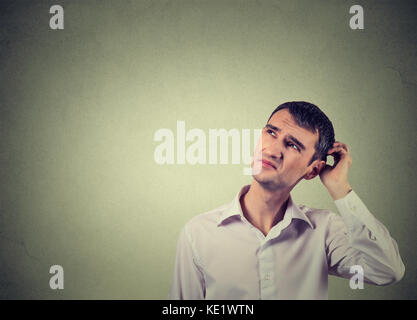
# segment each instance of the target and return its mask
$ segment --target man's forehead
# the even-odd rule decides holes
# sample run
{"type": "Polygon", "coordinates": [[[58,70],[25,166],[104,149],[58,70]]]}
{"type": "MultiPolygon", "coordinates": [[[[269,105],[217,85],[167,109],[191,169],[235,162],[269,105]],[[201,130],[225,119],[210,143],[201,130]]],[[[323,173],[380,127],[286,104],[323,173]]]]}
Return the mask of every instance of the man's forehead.
{"type": "Polygon", "coordinates": [[[307,142],[307,141],[314,140],[311,142],[315,143],[318,139],[319,134],[317,129],[314,133],[311,131],[298,125],[293,117],[287,109],[283,109],[278,111],[269,119],[268,124],[276,127],[279,129],[283,130],[283,129],[291,131],[292,135],[297,135],[296,137],[303,140],[307,142]]]}

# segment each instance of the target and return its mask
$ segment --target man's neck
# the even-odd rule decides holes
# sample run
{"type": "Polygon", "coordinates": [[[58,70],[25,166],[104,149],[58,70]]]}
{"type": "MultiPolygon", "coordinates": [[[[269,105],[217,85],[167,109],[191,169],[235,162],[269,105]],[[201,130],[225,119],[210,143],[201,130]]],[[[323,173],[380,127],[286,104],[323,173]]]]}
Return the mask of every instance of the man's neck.
{"type": "Polygon", "coordinates": [[[248,221],[262,232],[266,236],[272,227],[282,220],[285,213],[289,196],[289,190],[281,190],[271,191],[264,188],[255,180],[253,180],[247,193],[240,198],[240,202],[242,209],[244,215],[248,221]]]}

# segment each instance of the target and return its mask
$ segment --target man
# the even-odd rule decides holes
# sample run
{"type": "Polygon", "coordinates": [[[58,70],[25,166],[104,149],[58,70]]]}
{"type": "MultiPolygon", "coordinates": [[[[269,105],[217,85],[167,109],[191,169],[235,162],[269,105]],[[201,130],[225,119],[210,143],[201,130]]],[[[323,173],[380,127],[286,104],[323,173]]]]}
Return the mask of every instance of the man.
{"type": "Polygon", "coordinates": [[[384,225],[373,216],[352,189],[348,180],[348,172],[352,162],[348,147],[344,143],[334,141],[334,132],[332,124],[325,114],[315,105],[305,102],[289,102],[276,107],[262,131],[262,142],[256,150],[252,164],[253,179],[251,184],[243,187],[231,203],[195,217],[186,224],[180,234],[174,271],[169,298],[174,299],[328,299],[328,274],[348,278],[352,277],[351,267],[356,266],[354,270],[363,270],[364,282],[380,285],[386,285],[399,281],[403,276],[405,268],[398,251],[398,246],[384,225]],[[300,180],[312,180],[318,175],[334,201],[340,215],[326,210],[318,210],[295,204],[290,195],[291,191],[300,180]],[[327,155],[334,158],[333,166],[326,164],[327,155]]]}

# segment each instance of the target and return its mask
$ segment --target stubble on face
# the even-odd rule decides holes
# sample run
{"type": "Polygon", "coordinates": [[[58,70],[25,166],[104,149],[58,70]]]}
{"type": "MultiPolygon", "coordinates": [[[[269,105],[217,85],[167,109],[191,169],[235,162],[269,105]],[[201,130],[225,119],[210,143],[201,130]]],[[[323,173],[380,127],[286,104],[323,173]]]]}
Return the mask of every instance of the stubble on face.
{"type": "MultiPolygon", "coordinates": [[[[253,165],[253,169],[256,165],[259,170],[254,170],[252,176],[255,181],[263,188],[272,192],[279,190],[291,190],[299,181],[303,179],[305,169],[301,159],[297,159],[287,150],[281,158],[278,151],[269,145],[265,148],[261,143],[260,149],[256,149],[253,165]],[[273,163],[276,168],[264,167],[261,162],[262,158],[273,163]],[[285,160],[287,162],[285,166],[289,168],[283,168],[285,160]],[[290,170],[291,172],[284,172],[290,170]]],[[[290,133],[302,140],[310,150],[304,157],[311,157],[315,151],[315,144],[318,138],[318,133],[314,134],[305,129],[298,126],[290,114],[287,110],[280,110],[270,119],[269,123],[275,125],[283,130],[283,134],[290,133]]],[[[307,161],[307,158],[303,159],[307,161]]]]}
{"type": "Polygon", "coordinates": [[[263,188],[271,192],[288,188],[287,184],[282,180],[279,174],[273,174],[272,172],[268,172],[266,171],[271,171],[276,169],[266,168],[262,167],[260,172],[257,174],[252,175],[253,179],[259,183],[262,187],[263,188]]]}

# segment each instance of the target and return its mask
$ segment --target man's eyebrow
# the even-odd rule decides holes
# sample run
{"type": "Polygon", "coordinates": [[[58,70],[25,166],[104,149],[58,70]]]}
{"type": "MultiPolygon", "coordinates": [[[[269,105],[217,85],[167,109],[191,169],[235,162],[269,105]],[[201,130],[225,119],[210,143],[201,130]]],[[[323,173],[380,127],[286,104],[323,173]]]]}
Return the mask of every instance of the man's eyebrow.
{"type": "Polygon", "coordinates": [[[270,124],[266,124],[265,127],[267,127],[271,129],[279,132],[280,131],[282,130],[270,124]]]}
{"type": "MultiPolygon", "coordinates": [[[[306,148],[303,143],[301,143],[298,139],[291,135],[289,135],[289,138],[293,141],[303,150],[307,149],[306,148]]],[[[265,127],[266,127],[279,132],[281,131],[281,129],[270,124],[266,124],[265,127]]]]}
{"type": "Polygon", "coordinates": [[[303,150],[307,149],[305,147],[298,139],[291,135],[289,135],[289,138],[295,142],[297,144],[298,144],[301,149],[303,150]]]}

